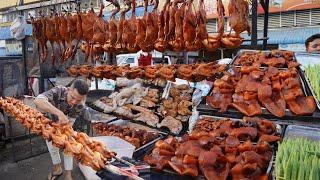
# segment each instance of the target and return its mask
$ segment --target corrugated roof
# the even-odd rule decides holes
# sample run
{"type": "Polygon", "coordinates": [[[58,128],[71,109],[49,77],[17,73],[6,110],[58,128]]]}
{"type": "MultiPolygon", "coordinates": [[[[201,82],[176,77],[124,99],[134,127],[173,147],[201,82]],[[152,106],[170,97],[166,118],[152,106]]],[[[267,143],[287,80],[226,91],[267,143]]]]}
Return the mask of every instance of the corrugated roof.
{"type": "MultiPolygon", "coordinates": [[[[320,27],[306,27],[302,28],[283,28],[275,30],[270,30],[268,31],[268,35],[269,39],[268,40],[268,44],[303,44],[307,38],[314,34],[320,33],[320,27]]],[[[263,31],[258,31],[258,39],[261,39],[263,36],[263,31]]],[[[248,33],[243,33],[242,36],[246,39],[250,39],[252,38],[246,34],[248,33]]],[[[247,41],[242,44],[247,45],[251,43],[250,41],[247,41]]],[[[262,41],[258,41],[258,44],[262,44],[262,41]]]]}

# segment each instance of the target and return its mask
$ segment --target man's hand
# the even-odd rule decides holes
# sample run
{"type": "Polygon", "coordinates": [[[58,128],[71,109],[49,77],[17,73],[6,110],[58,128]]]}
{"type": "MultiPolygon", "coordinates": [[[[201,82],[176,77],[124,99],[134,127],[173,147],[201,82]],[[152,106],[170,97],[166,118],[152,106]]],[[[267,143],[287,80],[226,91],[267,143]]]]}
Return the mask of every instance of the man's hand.
{"type": "Polygon", "coordinates": [[[69,123],[69,119],[68,118],[64,113],[61,112],[57,114],[59,120],[59,124],[64,125],[68,124],[69,123]]]}

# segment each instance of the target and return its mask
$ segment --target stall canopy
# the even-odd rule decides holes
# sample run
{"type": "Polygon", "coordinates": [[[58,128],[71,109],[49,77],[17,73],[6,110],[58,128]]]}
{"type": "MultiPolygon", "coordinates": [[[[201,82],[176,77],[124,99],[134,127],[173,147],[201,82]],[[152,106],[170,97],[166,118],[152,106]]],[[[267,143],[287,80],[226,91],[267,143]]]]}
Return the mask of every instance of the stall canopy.
{"type": "MultiPolygon", "coordinates": [[[[305,27],[301,28],[283,28],[275,30],[270,30],[268,31],[268,35],[269,39],[268,40],[268,44],[304,44],[305,40],[309,37],[314,34],[320,33],[320,28],[318,27],[305,27]]],[[[258,39],[262,38],[263,37],[263,33],[262,31],[258,31],[258,39]]],[[[242,37],[246,39],[252,39],[246,34],[242,34],[242,37]]],[[[246,45],[251,44],[249,43],[251,42],[247,41],[243,43],[246,45]]],[[[262,41],[258,41],[258,44],[262,44],[262,41]]]]}

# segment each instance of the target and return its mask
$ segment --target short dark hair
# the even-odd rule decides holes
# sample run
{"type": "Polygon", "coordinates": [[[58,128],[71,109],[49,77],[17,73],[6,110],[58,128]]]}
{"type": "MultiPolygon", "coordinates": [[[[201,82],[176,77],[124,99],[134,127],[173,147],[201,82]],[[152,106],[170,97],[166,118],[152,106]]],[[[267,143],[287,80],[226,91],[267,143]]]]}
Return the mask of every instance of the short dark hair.
{"type": "Polygon", "coordinates": [[[307,49],[308,47],[310,42],[314,41],[316,39],[320,39],[320,34],[315,34],[313,35],[306,39],[308,40],[305,41],[305,45],[307,49]]]}
{"type": "Polygon", "coordinates": [[[77,89],[78,93],[81,95],[86,95],[88,93],[89,89],[89,87],[86,81],[79,79],[78,79],[74,81],[71,87],[75,89],[77,89]]]}

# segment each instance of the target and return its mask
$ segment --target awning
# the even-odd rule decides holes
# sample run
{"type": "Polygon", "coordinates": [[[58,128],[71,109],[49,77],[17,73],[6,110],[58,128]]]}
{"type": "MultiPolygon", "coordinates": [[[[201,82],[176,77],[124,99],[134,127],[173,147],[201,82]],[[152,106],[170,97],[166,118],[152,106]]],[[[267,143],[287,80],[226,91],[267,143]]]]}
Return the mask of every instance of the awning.
{"type": "MultiPolygon", "coordinates": [[[[268,35],[269,39],[268,40],[268,44],[304,44],[307,38],[314,34],[316,34],[320,33],[320,27],[304,27],[302,28],[280,28],[276,30],[270,30],[268,31],[268,35]]],[[[252,38],[246,34],[248,33],[244,33],[240,35],[246,39],[250,39],[252,38]]],[[[258,31],[258,39],[261,39],[263,36],[263,31],[258,31]]],[[[242,44],[247,45],[251,44],[250,40],[245,42],[242,44]]],[[[263,41],[258,41],[258,44],[262,44],[263,41]]]]}
{"type": "MultiPolygon", "coordinates": [[[[10,33],[10,27],[6,26],[5,27],[1,27],[0,30],[0,40],[2,40],[13,39],[13,38],[10,33]]],[[[30,24],[28,24],[26,29],[25,30],[25,34],[28,35],[32,35],[32,25],[30,24]]]]}

